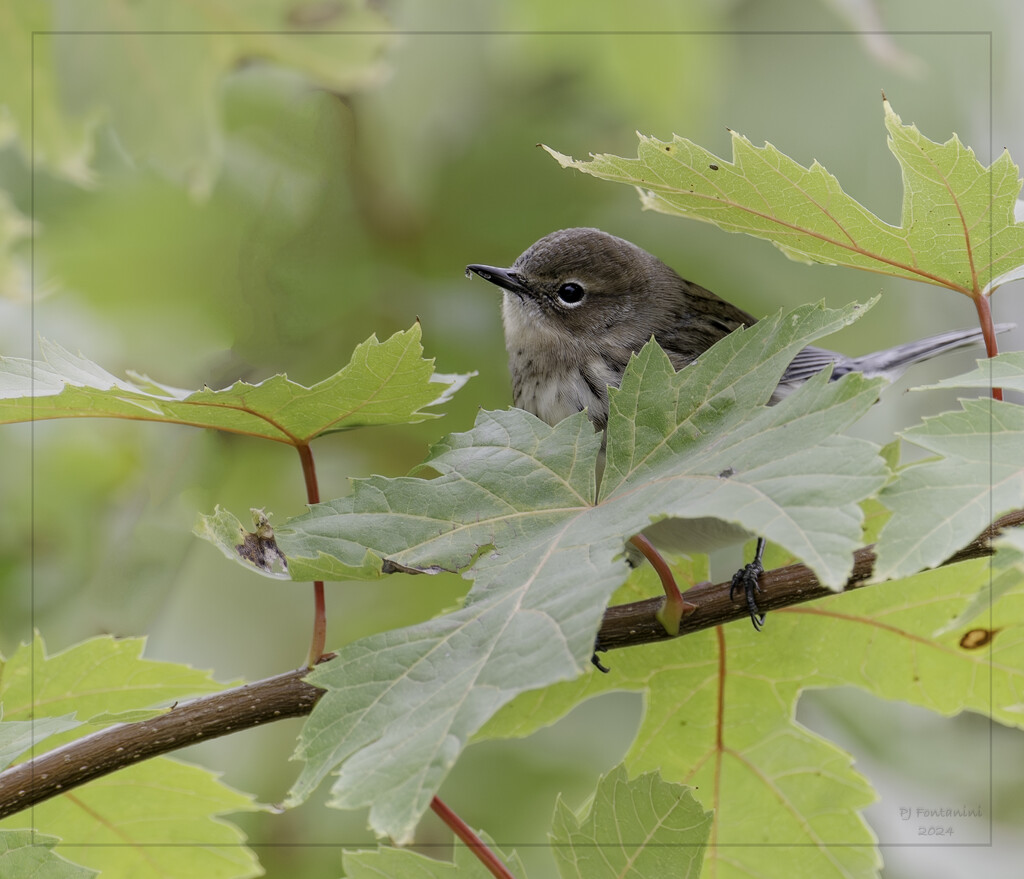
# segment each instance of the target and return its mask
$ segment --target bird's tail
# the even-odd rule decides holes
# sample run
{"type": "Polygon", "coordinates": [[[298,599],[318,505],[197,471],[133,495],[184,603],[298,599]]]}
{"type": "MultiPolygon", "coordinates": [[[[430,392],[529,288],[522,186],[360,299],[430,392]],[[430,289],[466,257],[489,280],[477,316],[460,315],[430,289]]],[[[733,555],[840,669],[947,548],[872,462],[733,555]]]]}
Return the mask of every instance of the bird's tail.
{"type": "MultiPolygon", "coordinates": [[[[883,376],[891,380],[900,375],[911,364],[929,359],[944,353],[983,342],[983,335],[980,327],[943,333],[855,358],[850,358],[848,371],[858,371],[869,377],[883,376]]],[[[1002,333],[1014,329],[1016,325],[1012,323],[1001,323],[994,326],[995,333],[1002,333]]]]}

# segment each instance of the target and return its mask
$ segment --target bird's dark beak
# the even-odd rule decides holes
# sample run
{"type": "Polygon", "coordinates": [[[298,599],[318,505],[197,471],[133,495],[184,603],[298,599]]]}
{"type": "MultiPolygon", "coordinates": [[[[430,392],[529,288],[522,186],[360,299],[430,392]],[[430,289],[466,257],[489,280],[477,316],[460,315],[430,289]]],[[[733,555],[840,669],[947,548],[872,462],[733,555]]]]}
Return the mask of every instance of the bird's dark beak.
{"type": "Polygon", "coordinates": [[[466,267],[467,278],[470,272],[474,273],[486,280],[504,289],[519,295],[528,294],[528,289],[517,274],[508,269],[500,268],[484,265],[473,264],[466,267]]]}

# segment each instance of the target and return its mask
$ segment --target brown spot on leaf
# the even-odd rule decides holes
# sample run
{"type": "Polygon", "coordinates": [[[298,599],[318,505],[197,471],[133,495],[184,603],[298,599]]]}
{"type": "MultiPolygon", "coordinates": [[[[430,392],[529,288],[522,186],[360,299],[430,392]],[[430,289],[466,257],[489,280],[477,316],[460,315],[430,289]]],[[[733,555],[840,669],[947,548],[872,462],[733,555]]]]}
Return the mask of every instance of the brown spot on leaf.
{"type": "Polygon", "coordinates": [[[999,630],[998,629],[992,630],[981,628],[978,628],[967,631],[961,638],[959,643],[962,648],[966,650],[975,650],[985,646],[992,642],[999,630]]]}

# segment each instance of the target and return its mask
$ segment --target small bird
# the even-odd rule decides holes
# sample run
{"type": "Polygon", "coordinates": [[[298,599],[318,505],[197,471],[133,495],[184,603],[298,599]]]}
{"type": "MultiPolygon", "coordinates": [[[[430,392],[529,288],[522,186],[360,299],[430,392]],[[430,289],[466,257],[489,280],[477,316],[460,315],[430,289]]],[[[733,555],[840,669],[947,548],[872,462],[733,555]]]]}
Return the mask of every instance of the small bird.
{"type": "MultiPolygon", "coordinates": [[[[478,264],[467,265],[467,276],[473,273],[503,289],[502,313],[515,404],[552,425],[583,409],[598,430],[606,429],[609,410],[608,386],[618,387],[631,354],[638,352],[653,335],[678,371],[737,328],[753,326],[757,318],[704,288],[685,279],[654,256],[630,242],[594,228],[572,228],[553,232],[534,243],[507,269],[478,264]]],[[[949,332],[856,358],[816,347],[803,348],[785,370],[770,402],[776,402],[831,364],[833,380],[853,371],[893,380],[911,364],[982,340],[980,328],[949,332]]],[[[705,552],[746,539],[751,535],[740,527],[714,519],[666,519],[652,525],[644,533],[654,546],[676,552],[705,552]]],[[[764,622],[755,600],[765,542],[759,538],[754,561],[734,576],[731,594],[742,588],[756,629],[764,622]]],[[[1014,325],[999,325],[999,332],[1014,325]]]]}

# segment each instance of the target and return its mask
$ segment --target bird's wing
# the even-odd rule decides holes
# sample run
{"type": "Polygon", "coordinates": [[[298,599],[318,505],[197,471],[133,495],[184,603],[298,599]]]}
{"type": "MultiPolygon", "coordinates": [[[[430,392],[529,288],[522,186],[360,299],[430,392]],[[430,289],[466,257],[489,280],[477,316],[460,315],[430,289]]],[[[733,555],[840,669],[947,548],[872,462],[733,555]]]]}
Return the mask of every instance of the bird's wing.
{"type": "Polygon", "coordinates": [[[749,327],[756,323],[756,318],[734,305],[695,283],[679,279],[682,284],[677,293],[671,316],[664,326],[658,328],[654,335],[661,346],[669,355],[675,368],[679,369],[687,365],[718,341],[740,327],[749,327]]]}
{"type": "Polygon", "coordinates": [[[833,380],[848,372],[853,368],[849,358],[842,354],[831,350],[808,346],[800,351],[789,365],[780,380],[780,384],[788,384],[804,382],[831,364],[835,364],[832,376],[833,380]]]}

